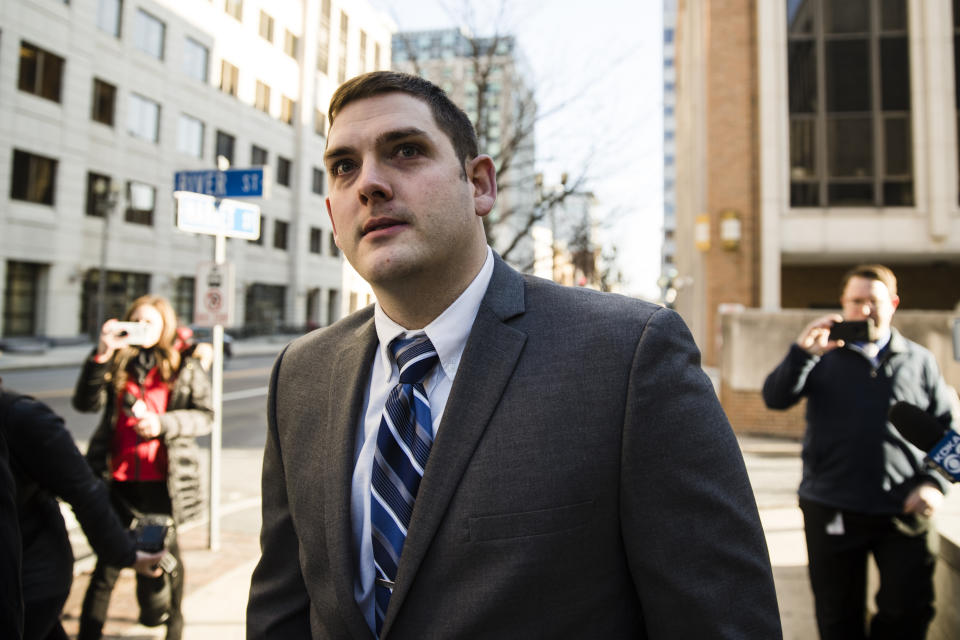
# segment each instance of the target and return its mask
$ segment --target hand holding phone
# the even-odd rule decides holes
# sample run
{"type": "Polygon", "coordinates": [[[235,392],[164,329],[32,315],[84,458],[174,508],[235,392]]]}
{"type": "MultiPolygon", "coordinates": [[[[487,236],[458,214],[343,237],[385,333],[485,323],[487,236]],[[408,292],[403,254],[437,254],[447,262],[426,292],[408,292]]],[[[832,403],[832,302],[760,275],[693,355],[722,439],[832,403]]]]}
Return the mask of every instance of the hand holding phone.
{"type": "Polygon", "coordinates": [[[875,340],[875,325],[872,320],[868,320],[835,322],[830,329],[829,340],[834,341],[841,341],[845,344],[856,342],[869,342],[875,340]]]}
{"type": "Polygon", "coordinates": [[[113,325],[114,335],[124,340],[129,345],[142,345],[148,340],[148,327],[146,323],[140,322],[118,322],[113,325]]]}

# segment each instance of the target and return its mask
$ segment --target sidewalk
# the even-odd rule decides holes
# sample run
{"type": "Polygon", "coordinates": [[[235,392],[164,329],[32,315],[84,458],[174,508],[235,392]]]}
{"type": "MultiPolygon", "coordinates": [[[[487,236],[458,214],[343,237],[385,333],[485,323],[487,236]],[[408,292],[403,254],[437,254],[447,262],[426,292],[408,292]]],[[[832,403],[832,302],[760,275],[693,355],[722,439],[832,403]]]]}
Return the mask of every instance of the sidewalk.
{"type": "MultiPolygon", "coordinates": [[[[93,343],[84,342],[79,344],[48,346],[38,343],[34,346],[15,351],[0,351],[0,372],[7,370],[60,367],[80,364],[90,353],[94,347],[93,343]]],[[[280,334],[235,340],[232,344],[233,357],[268,355],[276,355],[289,342],[299,336],[293,335],[280,334]]]]}
{"type": "MultiPolygon", "coordinates": [[[[257,491],[261,462],[261,452],[248,450],[226,450],[224,463],[243,470],[244,487],[231,487],[225,498],[225,515],[221,527],[221,548],[216,553],[207,549],[207,529],[205,525],[188,527],[181,532],[186,578],[184,610],[186,621],[185,640],[242,640],[244,636],[244,615],[250,576],[259,555],[258,536],[260,518],[257,491]]],[[[807,579],[805,550],[800,512],[796,505],[796,489],[800,475],[799,444],[792,441],[761,438],[743,438],[741,443],[761,514],[774,570],[785,640],[816,640],[812,600],[807,579]]],[[[146,639],[163,637],[164,628],[148,629],[136,623],[137,612],[133,572],[125,571],[114,591],[105,638],[146,639]]],[[[76,633],[80,607],[89,577],[90,563],[76,578],[65,609],[64,627],[71,636],[76,633]]]]}

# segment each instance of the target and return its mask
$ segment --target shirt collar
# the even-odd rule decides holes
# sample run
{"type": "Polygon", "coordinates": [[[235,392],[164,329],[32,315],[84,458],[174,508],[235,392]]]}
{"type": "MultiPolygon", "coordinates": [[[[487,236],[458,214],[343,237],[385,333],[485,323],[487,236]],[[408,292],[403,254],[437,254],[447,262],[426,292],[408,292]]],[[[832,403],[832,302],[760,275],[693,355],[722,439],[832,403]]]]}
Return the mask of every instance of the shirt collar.
{"type": "Polygon", "coordinates": [[[377,301],[374,308],[374,318],[382,364],[386,378],[389,379],[394,365],[389,349],[390,343],[400,335],[410,336],[421,333],[425,333],[437,351],[441,366],[447,376],[452,380],[455,374],[468,337],[493,273],[494,262],[492,250],[487,246],[487,256],[481,269],[470,284],[458,298],[421,331],[409,331],[388,317],[377,301]]]}

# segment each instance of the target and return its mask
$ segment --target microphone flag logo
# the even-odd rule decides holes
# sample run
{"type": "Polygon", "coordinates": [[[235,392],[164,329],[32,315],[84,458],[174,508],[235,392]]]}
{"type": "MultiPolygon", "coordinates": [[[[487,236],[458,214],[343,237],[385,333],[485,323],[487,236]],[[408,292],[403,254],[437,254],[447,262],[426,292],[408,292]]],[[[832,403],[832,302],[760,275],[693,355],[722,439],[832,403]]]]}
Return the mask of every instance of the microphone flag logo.
{"type": "Polygon", "coordinates": [[[935,467],[952,482],[960,482],[960,433],[949,429],[946,434],[929,453],[927,457],[930,462],[937,466],[935,467]]]}

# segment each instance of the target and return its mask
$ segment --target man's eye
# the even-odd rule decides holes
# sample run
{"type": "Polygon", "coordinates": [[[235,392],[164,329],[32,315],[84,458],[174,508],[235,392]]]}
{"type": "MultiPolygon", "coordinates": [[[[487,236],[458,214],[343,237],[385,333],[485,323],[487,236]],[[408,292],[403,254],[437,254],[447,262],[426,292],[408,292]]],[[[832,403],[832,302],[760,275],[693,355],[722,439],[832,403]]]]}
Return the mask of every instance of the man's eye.
{"type": "Polygon", "coordinates": [[[398,147],[396,151],[397,155],[405,158],[409,158],[416,157],[420,153],[418,148],[414,145],[410,144],[406,144],[398,147]]]}
{"type": "Polygon", "coordinates": [[[352,169],[353,165],[352,161],[346,160],[340,160],[331,165],[330,171],[331,175],[336,176],[343,175],[352,169]]]}

